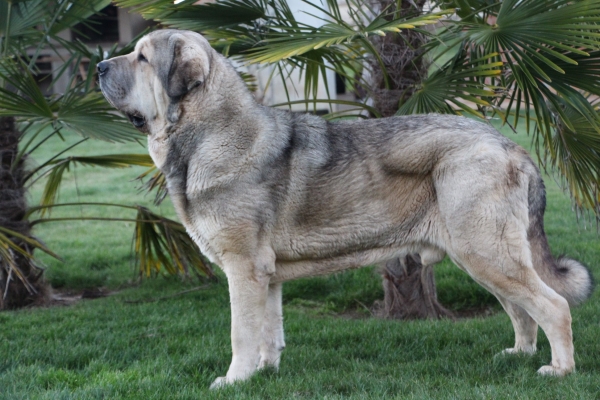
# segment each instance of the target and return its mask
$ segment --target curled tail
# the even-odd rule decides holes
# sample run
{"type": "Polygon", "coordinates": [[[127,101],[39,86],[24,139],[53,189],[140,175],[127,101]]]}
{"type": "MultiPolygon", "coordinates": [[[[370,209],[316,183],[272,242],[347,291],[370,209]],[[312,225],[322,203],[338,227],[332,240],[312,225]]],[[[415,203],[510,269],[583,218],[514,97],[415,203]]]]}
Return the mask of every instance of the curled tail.
{"type": "Polygon", "coordinates": [[[538,169],[532,162],[529,177],[528,199],[529,205],[529,225],[527,233],[533,260],[534,268],[542,280],[559,294],[567,300],[570,305],[576,305],[582,303],[591,295],[594,285],[593,278],[588,268],[580,262],[564,256],[554,259],[551,253],[544,230],[544,223],[543,219],[546,205],[545,188],[538,169]]]}

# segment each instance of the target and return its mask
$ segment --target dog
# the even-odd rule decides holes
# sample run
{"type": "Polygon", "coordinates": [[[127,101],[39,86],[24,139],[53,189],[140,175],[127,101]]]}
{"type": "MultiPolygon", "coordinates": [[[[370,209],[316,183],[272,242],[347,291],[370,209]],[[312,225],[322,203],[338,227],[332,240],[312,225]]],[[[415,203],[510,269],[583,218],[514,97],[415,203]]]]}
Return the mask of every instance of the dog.
{"type": "Polygon", "coordinates": [[[535,353],[538,323],[551,343],[552,361],[537,372],[560,377],[574,370],[570,306],[582,302],[592,293],[592,278],[586,266],[567,257],[553,259],[544,231],[545,188],[539,171],[526,151],[485,123],[457,116],[431,114],[377,119],[330,122],[313,115],[292,113],[258,104],[228,60],[211,48],[205,37],[190,31],[159,30],[142,37],[132,53],[100,62],[97,66],[101,91],[112,105],[124,113],[138,130],[148,135],[149,154],[166,177],[168,192],[178,216],[204,255],[221,267],[227,277],[230,289],[232,361],[226,376],[215,379],[212,388],[249,378],[256,370],[268,366],[278,368],[284,343],[281,291],[283,281],[384,262],[407,254],[418,253],[424,265],[436,264],[447,254],[454,263],[497,297],[512,320],[516,343],[506,353],[535,353]]]}

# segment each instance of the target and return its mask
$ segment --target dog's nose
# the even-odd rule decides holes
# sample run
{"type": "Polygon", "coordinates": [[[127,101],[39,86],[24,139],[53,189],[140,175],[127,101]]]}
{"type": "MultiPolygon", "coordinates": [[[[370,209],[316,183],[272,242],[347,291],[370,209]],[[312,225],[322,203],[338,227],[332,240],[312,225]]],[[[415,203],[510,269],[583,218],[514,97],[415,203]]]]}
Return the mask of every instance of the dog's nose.
{"type": "Polygon", "coordinates": [[[101,61],[101,62],[97,64],[97,71],[100,76],[105,74],[109,69],[109,65],[108,61],[101,61]]]}

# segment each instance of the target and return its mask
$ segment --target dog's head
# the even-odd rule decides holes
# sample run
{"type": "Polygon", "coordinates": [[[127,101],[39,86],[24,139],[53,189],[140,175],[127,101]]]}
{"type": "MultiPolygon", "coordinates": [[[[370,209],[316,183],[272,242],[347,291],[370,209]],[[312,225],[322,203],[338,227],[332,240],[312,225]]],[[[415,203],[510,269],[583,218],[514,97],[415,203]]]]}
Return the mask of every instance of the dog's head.
{"type": "Polygon", "coordinates": [[[147,134],[153,134],[161,131],[178,120],[180,111],[178,105],[183,98],[202,84],[208,79],[213,52],[208,42],[200,35],[191,31],[161,30],[145,35],[137,44],[133,53],[100,62],[97,67],[101,90],[108,101],[127,116],[137,129],[147,134]]]}

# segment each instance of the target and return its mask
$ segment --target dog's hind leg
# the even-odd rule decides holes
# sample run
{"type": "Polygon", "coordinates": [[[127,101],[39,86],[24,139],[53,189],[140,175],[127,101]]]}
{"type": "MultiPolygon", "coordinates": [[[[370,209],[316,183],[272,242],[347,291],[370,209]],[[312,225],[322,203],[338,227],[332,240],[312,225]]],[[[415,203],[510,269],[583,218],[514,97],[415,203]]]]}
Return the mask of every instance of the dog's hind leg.
{"type": "MultiPolygon", "coordinates": [[[[543,282],[532,267],[515,262],[511,259],[510,254],[500,254],[490,255],[488,249],[475,252],[471,250],[467,253],[451,255],[474,279],[492,292],[498,294],[509,302],[521,307],[544,331],[550,343],[552,352],[552,363],[537,370],[541,374],[562,376],[573,371],[575,366],[574,361],[570,310],[566,300],[543,282]]],[[[524,323],[519,322],[516,326],[520,329],[524,327],[532,330],[533,326],[530,321],[524,323]]],[[[511,312],[519,309],[513,308],[511,312]]],[[[515,314],[510,314],[512,319],[515,314]]]]}
{"type": "MultiPolygon", "coordinates": [[[[465,155],[463,161],[468,160],[467,166],[455,162],[446,167],[446,174],[437,181],[438,202],[443,229],[438,230],[444,239],[446,253],[479,283],[493,293],[522,308],[542,329],[550,342],[552,353],[552,363],[539,369],[540,374],[564,375],[573,371],[575,367],[571,325],[571,316],[568,301],[544,282],[534,268],[532,254],[528,239],[529,213],[529,176],[520,172],[524,167],[519,158],[496,150],[483,142],[472,155],[465,155]]],[[[534,327],[531,322],[517,321],[517,340],[528,338],[522,335],[534,327]]],[[[512,319],[516,316],[523,317],[524,313],[509,307],[512,319]]]]}
{"type": "Polygon", "coordinates": [[[253,259],[248,257],[234,256],[229,254],[221,257],[223,270],[226,274],[229,286],[231,309],[231,329],[232,361],[226,376],[217,378],[211,386],[211,390],[240,380],[248,379],[257,369],[260,357],[261,334],[263,325],[268,294],[270,277],[274,271],[274,257],[270,261],[268,257],[257,257],[253,259]]]}
{"type": "Polygon", "coordinates": [[[511,319],[515,334],[515,343],[514,347],[505,349],[502,353],[507,354],[512,354],[521,353],[532,354],[536,352],[536,347],[538,326],[534,319],[521,307],[516,304],[497,294],[496,296],[511,319]]]}
{"type": "Polygon", "coordinates": [[[270,284],[269,286],[263,325],[262,332],[262,338],[260,346],[260,357],[259,368],[270,366],[278,369],[282,350],[285,348],[282,308],[282,282],[270,284]]]}

